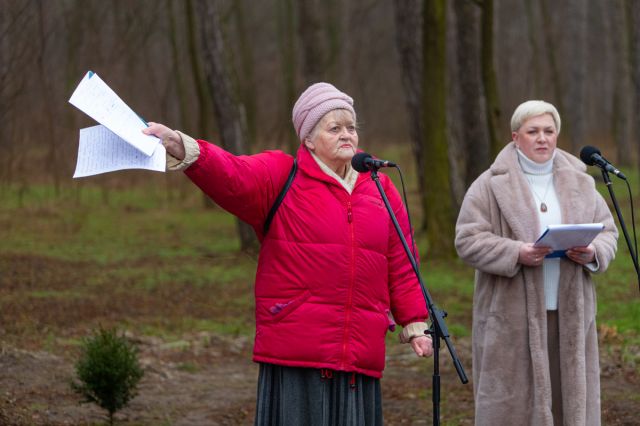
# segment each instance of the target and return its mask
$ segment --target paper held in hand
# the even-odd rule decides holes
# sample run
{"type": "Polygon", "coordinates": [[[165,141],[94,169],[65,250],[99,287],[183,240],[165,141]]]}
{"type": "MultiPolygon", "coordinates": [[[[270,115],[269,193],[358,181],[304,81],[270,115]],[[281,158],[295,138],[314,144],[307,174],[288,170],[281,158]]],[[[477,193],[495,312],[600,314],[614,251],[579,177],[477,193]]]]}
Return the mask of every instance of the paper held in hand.
{"type": "Polygon", "coordinates": [[[534,246],[539,247],[544,246],[552,248],[554,251],[545,257],[547,258],[560,257],[565,256],[566,250],[575,247],[584,247],[589,245],[593,240],[604,228],[603,223],[590,223],[586,224],[567,224],[549,225],[535,243],[534,246]]]}
{"type": "Polygon", "coordinates": [[[143,134],[142,130],[148,126],[144,120],[138,115],[96,74],[89,71],[84,77],[68,101],[101,124],[91,128],[81,129],[80,136],[80,145],[76,170],[74,177],[88,176],[116,170],[129,169],[145,169],[165,172],[165,149],[158,138],[143,134]]]}

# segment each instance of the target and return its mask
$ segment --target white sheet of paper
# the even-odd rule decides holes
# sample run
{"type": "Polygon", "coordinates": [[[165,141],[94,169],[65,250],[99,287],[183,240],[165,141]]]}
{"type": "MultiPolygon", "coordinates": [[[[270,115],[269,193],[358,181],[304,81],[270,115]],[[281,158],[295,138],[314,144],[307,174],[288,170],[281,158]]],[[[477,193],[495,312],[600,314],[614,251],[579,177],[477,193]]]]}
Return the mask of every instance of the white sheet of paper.
{"type": "Polygon", "coordinates": [[[146,156],[103,125],[99,125],[91,127],[80,129],[80,137],[77,163],[74,178],[89,176],[124,169],[145,169],[164,172],[166,164],[166,151],[162,143],[157,147],[152,156],[146,156]]]}
{"type": "Polygon", "coordinates": [[[81,81],[69,100],[70,103],[106,127],[146,155],[150,157],[161,143],[158,138],[144,134],[140,131],[147,127],[146,123],[96,74],[89,71],[81,81]]]}
{"type": "Polygon", "coordinates": [[[590,223],[586,224],[565,224],[549,225],[535,243],[534,246],[546,246],[550,247],[554,250],[566,250],[573,247],[580,247],[587,246],[604,228],[603,223],[590,223]]]}

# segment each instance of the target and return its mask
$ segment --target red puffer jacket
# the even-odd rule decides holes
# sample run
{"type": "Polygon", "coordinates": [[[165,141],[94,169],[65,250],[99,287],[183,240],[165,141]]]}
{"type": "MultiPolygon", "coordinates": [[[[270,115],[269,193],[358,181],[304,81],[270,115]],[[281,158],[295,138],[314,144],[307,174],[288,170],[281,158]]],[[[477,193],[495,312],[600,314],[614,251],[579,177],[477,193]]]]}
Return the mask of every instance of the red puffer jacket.
{"type": "MultiPolygon", "coordinates": [[[[298,171],[292,185],[277,212],[266,237],[262,236],[262,227],[270,208],[287,179],[294,158],[280,151],[269,151],[249,156],[235,156],[205,141],[198,141],[201,156],[185,171],[195,184],[222,207],[252,226],[262,242],[255,282],[256,312],[256,331],[253,361],[290,366],[334,369],[381,377],[385,358],[385,334],[393,325],[389,312],[400,325],[426,320],[427,312],[419,285],[375,185],[368,172],[359,176],[351,195],[337,181],[322,171],[305,147],[301,146],[297,153],[298,171]]],[[[408,240],[409,234],[407,215],[398,192],[388,177],[380,173],[380,180],[408,240]]]]}

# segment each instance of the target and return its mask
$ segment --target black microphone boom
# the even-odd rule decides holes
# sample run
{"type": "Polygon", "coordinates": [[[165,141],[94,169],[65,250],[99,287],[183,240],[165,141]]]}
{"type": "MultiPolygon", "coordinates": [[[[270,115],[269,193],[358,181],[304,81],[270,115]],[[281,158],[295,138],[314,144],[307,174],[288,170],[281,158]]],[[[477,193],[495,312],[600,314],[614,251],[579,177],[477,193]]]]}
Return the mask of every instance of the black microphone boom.
{"type": "Polygon", "coordinates": [[[614,174],[625,181],[626,179],[625,175],[621,171],[617,169],[607,160],[602,156],[600,150],[592,146],[586,146],[581,149],[580,153],[580,157],[583,162],[588,165],[594,165],[606,171],[614,174]]]}
{"type": "Polygon", "coordinates": [[[383,167],[394,167],[398,166],[395,163],[388,161],[373,158],[370,154],[362,152],[354,155],[351,161],[352,167],[357,171],[362,173],[367,172],[371,170],[376,170],[383,167]]]}

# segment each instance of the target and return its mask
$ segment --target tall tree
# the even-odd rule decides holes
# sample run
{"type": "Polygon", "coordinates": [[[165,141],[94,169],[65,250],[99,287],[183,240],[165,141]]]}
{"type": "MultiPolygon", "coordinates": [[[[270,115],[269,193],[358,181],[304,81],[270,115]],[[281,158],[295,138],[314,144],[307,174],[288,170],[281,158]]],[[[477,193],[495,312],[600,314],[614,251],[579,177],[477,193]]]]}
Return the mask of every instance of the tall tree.
{"type": "MultiPolygon", "coordinates": [[[[198,0],[198,14],[206,75],[214,106],[214,111],[218,124],[222,143],[227,150],[236,155],[246,153],[246,147],[249,143],[246,123],[242,118],[241,109],[234,95],[228,74],[225,68],[225,51],[220,24],[219,11],[219,1],[198,0]]],[[[238,220],[237,225],[243,251],[254,250],[257,246],[257,240],[251,227],[245,223],[238,220]]]]}
{"type": "Polygon", "coordinates": [[[395,16],[395,35],[396,45],[399,52],[405,103],[409,116],[409,133],[413,155],[416,160],[417,177],[419,193],[425,194],[425,172],[423,150],[423,103],[422,93],[423,76],[422,23],[422,0],[394,0],[395,16]]]}
{"type": "MultiPolygon", "coordinates": [[[[634,127],[637,133],[640,133],[640,2],[633,0],[626,0],[626,14],[629,45],[629,57],[633,86],[632,94],[633,106],[633,115],[634,127]]],[[[636,158],[640,168],[640,144],[636,144],[637,149],[636,158]]]]}
{"type": "MultiPolygon", "coordinates": [[[[208,138],[212,136],[212,131],[211,120],[213,108],[212,101],[209,91],[207,79],[204,74],[198,50],[199,46],[197,34],[198,23],[196,19],[196,15],[193,0],[187,0],[185,4],[186,9],[186,23],[188,54],[194,81],[197,101],[198,105],[197,109],[198,113],[198,134],[208,138]]],[[[203,17],[198,15],[199,23],[202,23],[203,17]]]]}
{"type": "Polygon", "coordinates": [[[536,36],[537,28],[534,9],[533,0],[525,0],[525,8],[526,12],[525,15],[527,22],[527,29],[530,47],[532,51],[532,65],[533,71],[532,92],[537,99],[540,95],[541,77],[542,73],[541,71],[542,65],[538,43],[536,36]]]}
{"type": "MultiPolygon", "coordinates": [[[[553,33],[551,12],[549,10],[548,0],[540,0],[539,4],[540,8],[542,24],[542,32],[544,41],[545,51],[551,75],[550,79],[552,84],[554,101],[555,105],[562,115],[565,110],[565,103],[563,97],[563,93],[561,89],[561,81],[559,64],[556,58],[556,40],[553,33]]],[[[563,134],[570,128],[571,124],[564,121],[562,124],[563,134]]]]}
{"type": "Polygon", "coordinates": [[[494,62],[494,0],[482,0],[482,28],[481,32],[482,44],[482,77],[486,100],[486,116],[492,154],[492,158],[499,152],[503,145],[499,135],[500,121],[500,106],[497,79],[494,62]]]}
{"type": "Polygon", "coordinates": [[[16,104],[23,93],[28,76],[22,70],[27,68],[31,59],[29,49],[29,39],[21,36],[28,20],[30,20],[30,2],[25,1],[21,3],[15,2],[6,5],[0,12],[0,121],[5,125],[5,137],[0,138],[0,147],[3,153],[0,171],[0,181],[12,182],[14,176],[13,171],[16,165],[20,166],[18,160],[25,157],[21,155],[15,155],[23,151],[14,154],[15,144],[10,143],[15,135],[22,133],[17,128],[17,114],[15,114],[16,104]]]}
{"type": "Polygon", "coordinates": [[[633,98],[627,94],[632,93],[631,84],[631,74],[629,57],[630,53],[629,44],[629,33],[626,27],[627,23],[624,16],[625,10],[624,0],[615,0],[610,12],[611,18],[610,33],[613,40],[614,68],[616,77],[614,81],[613,120],[613,132],[617,153],[617,163],[626,166],[632,166],[631,125],[631,109],[633,98]]]}
{"type": "Polygon", "coordinates": [[[453,252],[452,238],[453,232],[453,222],[452,201],[449,178],[446,105],[446,0],[425,0],[423,14],[424,29],[423,34],[423,48],[424,68],[423,77],[424,135],[423,164],[430,164],[429,174],[425,176],[423,184],[425,189],[422,200],[425,227],[430,249],[431,255],[450,256],[453,252]]]}
{"type": "Polygon", "coordinates": [[[175,88],[178,104],[178,112],[179,120],[177,124],[182,129],[189,129],[188,108],[186,85],[184,73],[181,64],[179,34],[179,25],[177,21],[177,16],[179,16],[178,10],[174,0],[166,0],[166,9],[170,12],[168,13],[169,25],[169,36],[171,48],[172,72],[175,82],[175,88]]]}
{"type": "Polygon", "coordinates": [[[465,155],[464,183],[466,188],[485,170],[489,167],[490,155],[493,147],[491,142],[496,140],[495,128],[490,138],[488,125],[500,115],[493,114],[488,120],[486,100],[483,88],[481,56],[481,31],[480,18],[483,11],[479,9],[475,3],[469,0],[454,0],[454,6],[455,14],[456,52],[457,70],[456,76],[459,89],[457,103],[459,114],[458,120],[459,126],[459,136],[462,140],[463,151],[465,155]]]}
{"type": "Polygon", "coordinates": [[[305,86],[311,83],[322,81],[328,59],[328,48],[326,45],[326,39],[323,34],[323,28],[320,15],[320,10],[323,5],[319,0],[297,0],[296,2],[299,21],[298,27],[302,50],[302,71],[305,81],[305,86]]]}
{"type": "Polygon", "coordinates": [[[238,48],[237,52],[240,60],[240,73],[234,73],[237,77],[236,85],[240,100],[240,110],[247,124],[248,137],[248,141],[255,141],[256,135],[256,116],[257,112],[256,97],[256,88],[254,71],[253,44],[247,40],[248,31],[245,14],[244,1],[237,0],[233,3],[232,12],[234,18],[238,43],[238,48]]]}
{"type": "MultiPolygon", "coordinates": [[[[47,71],[49,46],[50,30],[47,26],[46,15],[47,11],[45,8],[44,0],[37,1],[37,11],[38,33],[39,47],[37,55],[37,64],[39,75],[40,89],[42,92],[43,99],[53,99],[53,84],[47,71]]],[[[56,195],[60,193],[60,180],[61,182],[58,149],[57,127],[53,125],[55,121],[55,109],[51,102],[45,102],[43,106],[44,124],[43,130],[46,136],[42,138],[48,142],[48,159],[47,163],[51,177],[53,178],[54,188],[56,195]]]]}
{"type": "Polygon", "coordinates": [[[587,66],[586,61],[587,47],[586,43],[587,31],[587,3],[583,0],[567,0],[566,5],[571,14],[571,19],[567,19],[564,25],[564,32],[571,46],[571,59],[568,63],[568,73],[565,110],[563,112],[570,126],[569,135],[572,153],[577,153],[584,142],[586,133],[585,128],[586,120],[585,95],[586,73],[587,66]]]}
{"type": "Polygon", "coordinates": [[[284,128],[285,139],[285,144],[290,152],[294,152],[298,145],[297,141],[294,134],[291,130],[291,110],[296,99],[296,78],[295,33],[295,17],[293,0],[277,0],[277,18],[278,44],[282,74],[283,94],[283,101],[281,105],[282,122],[287,124],[284,128]]]}

